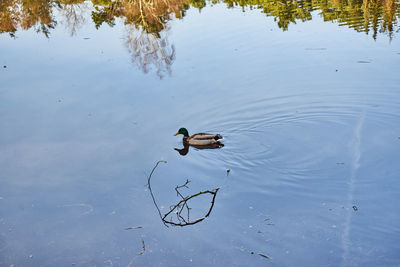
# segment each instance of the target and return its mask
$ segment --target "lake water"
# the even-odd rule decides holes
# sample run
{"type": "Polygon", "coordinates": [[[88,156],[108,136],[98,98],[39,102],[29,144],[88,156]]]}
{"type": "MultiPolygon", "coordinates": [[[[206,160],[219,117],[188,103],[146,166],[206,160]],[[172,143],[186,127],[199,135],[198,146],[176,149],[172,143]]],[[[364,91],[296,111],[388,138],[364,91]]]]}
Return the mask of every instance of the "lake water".
{"type": "Polygon", "coordinates": [[[0,266],[400,266],[400,2],[395,0],[249,1],[154,0],[108,1],[2,0],[0,7],[0,266]],[[186,148],[182,153],[182,136],[172,136],[181,127],[186,127],[190,134],[201,132],[220,133],[224,138],[224,147],[217,149],[186,148]]]}

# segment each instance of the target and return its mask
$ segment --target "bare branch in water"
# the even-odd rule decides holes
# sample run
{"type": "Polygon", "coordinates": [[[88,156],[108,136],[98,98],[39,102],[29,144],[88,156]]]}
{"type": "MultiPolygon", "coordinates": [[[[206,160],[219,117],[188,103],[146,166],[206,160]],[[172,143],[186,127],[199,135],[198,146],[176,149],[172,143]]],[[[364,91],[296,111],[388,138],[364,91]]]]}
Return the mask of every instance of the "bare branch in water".
{"type": "Polygon", "coordinates": [[[149,189],[153,202],[156,207],[159,214],[160,218],[162,218],[161,212],[157,204],[153,193],[151,188],[150,181],[153,174],[156,168],[158,167],[159,163],[167,163],[167,161],[161,160],[156,163],[156,164],[153,168],[149,176],[148,177],[148,181],[147,185],[149,189]]]}
{"type": "Polygon", "coordinates": [[[142,244],[142,251],[141,251],[136,255],[131,260],[128,264],[127,267],[135,266],[133,264],[135,259],[139,256],[143,255],[145,253],[146,249],[145,243],[143,237],[141,238],[142,244]]]}
{"type": "Polygon", "coordinates": [[[187,178],[186,182],[182,185],[174,187],[177,194],[182,199],[176,204],[171,206],[169,211],[163,215],[162,214],[160,209],[155,199],[151,186],[151,179],[153,174],[155,170],[161,162],[166,163],[166,161],[161,160],[156,163],[148,177],[148,181],[147,185],[149,189],[153,202],[159,214],[160,218],[164,224],[168,227],[168,225],[177,226],[183,226],[192,225],[198,223],[202,221],[210,215],[212,210],[214,206],[216,195],[219,189],[219,188],[212,190],[207,190],[185,197],[182,194],[178,189],[185,188],[189,188],[187,186],[190,182],[187,178]],[[194,220],[190,220],[190,211],[191,209],[188,204],[188,201],[194,198],[204,194],[208,194],[212,195],[212,198],[210,206],[206,214],[202,217],[198,218],[194,220]],[[174,212],[174,210],[177,216],[177,222],[167,218],[170,214],[174,212]],[[182,212],[186,207],[187,213],[187,219],[183,218],[182,212]]]}
{"type": "Polygon", "coordinates": [[[141,255],[144,254],[144,253],[146,249],[143,237],[141,240],[142,240],[142,248],[143,250],[137,255],[141,255]]]}
{"type": "Polygon", "coordinates": [[[144,228],[141,226],[138,226],[134,227],[129,227],[125,228],[125,230],[129,230],[138,229],[144,228]]]}

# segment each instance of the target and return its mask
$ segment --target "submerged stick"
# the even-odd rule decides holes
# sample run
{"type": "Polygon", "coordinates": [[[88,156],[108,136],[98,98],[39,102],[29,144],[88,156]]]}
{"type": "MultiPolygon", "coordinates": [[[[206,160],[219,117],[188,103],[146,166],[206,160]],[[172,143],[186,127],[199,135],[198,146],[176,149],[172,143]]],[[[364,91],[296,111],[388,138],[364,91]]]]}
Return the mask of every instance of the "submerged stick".
{"type": "Polygon", "coordinates": [[[148,182],[147,184],[152,198],[153,202],[156,207],[160,217],[162,220],[162,215],[160,210],[157,204],[153,193],[151,187],[150,183],[151,179],[152,176],[156,168],[158,167],[159,163],[167,163],[167,161],[163,160],[161,160],[156,163],[156,164],[153,168],[149,176],[148,177],[148,182]]]}
{"type": "Polygon", "coordinates": [[[182,198],[178,203],[170,207],[170,210],[166,214],[162,215],[161,211],[157,203],[153,192],[151,186],[151,179],[153,174],[155,170],[161,162],[166,163],[168,162],[161,160],[156,163],[148,177],[148,181],[147,185],[149,189],[153,202],[164,225],[168,227],[168,225],[179,226],[183,226],[192,225],[202,221],[211,214],[211,212],[214,206],[216,195],[220,187],[213,190],[206,190],[187,197],[185,197],[180,193],[178,189],[184,187],[188,188],[187,184],[191,181],[187,180],[183,185],[174,187],[176,192],[178,196],[182,198]],[[190,222],[189,215],[190,209],[188,205],[188,201],[193,198],[197,197],[204,194],[211,194],[212,198],[210,208],[204,216],[190,222]],[[168,220],[167,217],[175,210],[177,210],[177,220],[180,222],[174,222],[172,219],[168,220]],[[182,211],[186,206],[187,212],[187,220],[181,215],[182,211]]]}

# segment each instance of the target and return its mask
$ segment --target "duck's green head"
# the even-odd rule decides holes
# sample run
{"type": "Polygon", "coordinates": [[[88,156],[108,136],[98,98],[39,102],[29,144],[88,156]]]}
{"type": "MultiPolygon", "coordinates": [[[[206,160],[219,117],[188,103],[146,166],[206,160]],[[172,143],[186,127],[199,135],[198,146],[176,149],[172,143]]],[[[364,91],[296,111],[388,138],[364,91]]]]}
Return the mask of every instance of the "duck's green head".
{"type": "Polygon", "coordinates": [[[181,134],[185,135],[183,136],[185,137],[189,137],[189,134],[187,129],[185,128],[180,128],[177,133],[174,134],[174,136],[181,134]]]}

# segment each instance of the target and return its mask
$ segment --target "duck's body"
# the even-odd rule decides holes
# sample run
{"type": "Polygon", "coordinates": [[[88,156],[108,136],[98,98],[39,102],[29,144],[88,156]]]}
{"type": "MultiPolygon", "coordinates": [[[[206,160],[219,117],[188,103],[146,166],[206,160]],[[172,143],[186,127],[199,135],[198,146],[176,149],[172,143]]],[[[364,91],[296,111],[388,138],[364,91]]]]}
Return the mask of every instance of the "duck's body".
{"type": "Polygon", "coordinates": [[[189,136],[188,130],[184,128],[180,128],[178,132],[174,135],[182,134],[184,135],[183,139],[183,143],[186,144],[194,146],[210,146],[210,145],[214,146],[223,145],[219,142],[224,138],[219,134],[201,133],[197,133],[191,136],[189,136]]]}
{"type": "Polygon", "coordinates": [[[216,144],[220,142],[223,138],[222,136],[218,134],[202,133],[197,133],[193,135],[188,137],[183,137],[183,142],[188,144],[191,145],[200,146],[216,144]]]}

